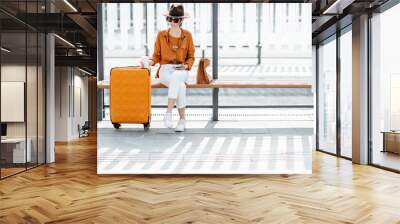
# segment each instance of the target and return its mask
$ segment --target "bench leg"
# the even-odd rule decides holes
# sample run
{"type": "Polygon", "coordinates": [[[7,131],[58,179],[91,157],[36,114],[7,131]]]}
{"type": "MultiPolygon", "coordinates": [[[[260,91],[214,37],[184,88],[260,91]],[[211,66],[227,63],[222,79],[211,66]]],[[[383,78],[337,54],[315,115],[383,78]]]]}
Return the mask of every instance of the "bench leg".
{"type": "Polygon", "coordinates": [[[212,98],[213,105],[212,120],[214,121],[218,121],[218,110],[219,106],[218,101],[219,89],[217,88],[213,88],[213,100],[212,98]]]}

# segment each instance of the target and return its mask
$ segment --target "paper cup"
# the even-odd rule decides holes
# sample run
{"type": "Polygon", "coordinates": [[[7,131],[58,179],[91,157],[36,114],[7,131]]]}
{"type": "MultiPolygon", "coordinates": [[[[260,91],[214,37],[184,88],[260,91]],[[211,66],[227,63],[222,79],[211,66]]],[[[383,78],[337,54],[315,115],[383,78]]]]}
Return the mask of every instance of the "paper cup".
{"type": "Polygon", "coordinates": [[[150,64],[149,58],[145,56],[146,57],[142,57],[142,61],[141,59],[144,68],[149,68],[149,64],[150,64]]]}

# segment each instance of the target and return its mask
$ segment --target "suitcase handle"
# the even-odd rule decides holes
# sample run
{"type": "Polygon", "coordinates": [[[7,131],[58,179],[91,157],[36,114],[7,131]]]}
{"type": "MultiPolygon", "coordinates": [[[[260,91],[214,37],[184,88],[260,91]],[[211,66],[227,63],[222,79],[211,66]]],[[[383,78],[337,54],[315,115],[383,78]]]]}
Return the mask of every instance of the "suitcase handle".
{"type": "Polygon", "coordinates": [[[124,68],[139,68],[148,70],[148,73],[150,77],[151,75],[151,70],[148,68],[142,68],[141,66],[137,66],[136,64],[136,66],[132,65],[133,66],[126,66],[114,67],[110,69],[110,76],[111,78],[111,74],[113,69],[124,68]]]}

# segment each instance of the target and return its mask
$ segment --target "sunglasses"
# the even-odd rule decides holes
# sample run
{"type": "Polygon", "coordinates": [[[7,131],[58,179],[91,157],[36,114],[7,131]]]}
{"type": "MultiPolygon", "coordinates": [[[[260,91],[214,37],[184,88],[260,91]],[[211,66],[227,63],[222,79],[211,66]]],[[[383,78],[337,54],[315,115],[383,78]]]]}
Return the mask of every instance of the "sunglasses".
{"type": "Polygon", "coordinates": [[[181,19],[179,18],[175,18],[168,16],[167,15],[166,20],[169,22],[177,23],[180,22],[181,19]]]}

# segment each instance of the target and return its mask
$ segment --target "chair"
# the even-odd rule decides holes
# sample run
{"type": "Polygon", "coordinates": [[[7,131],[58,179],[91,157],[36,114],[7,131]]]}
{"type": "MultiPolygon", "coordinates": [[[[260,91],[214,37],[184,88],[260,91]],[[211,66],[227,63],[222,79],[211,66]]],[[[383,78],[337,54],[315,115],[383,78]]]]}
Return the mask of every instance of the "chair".
{"type": "Polygon", "coordinates": [[[85,121],[85,122],[82,126],[81,128],[79,124],[78,126],[79,138],[83,137],[87,137],[89,134],[90,125],[89,121],[85,121]]]}

